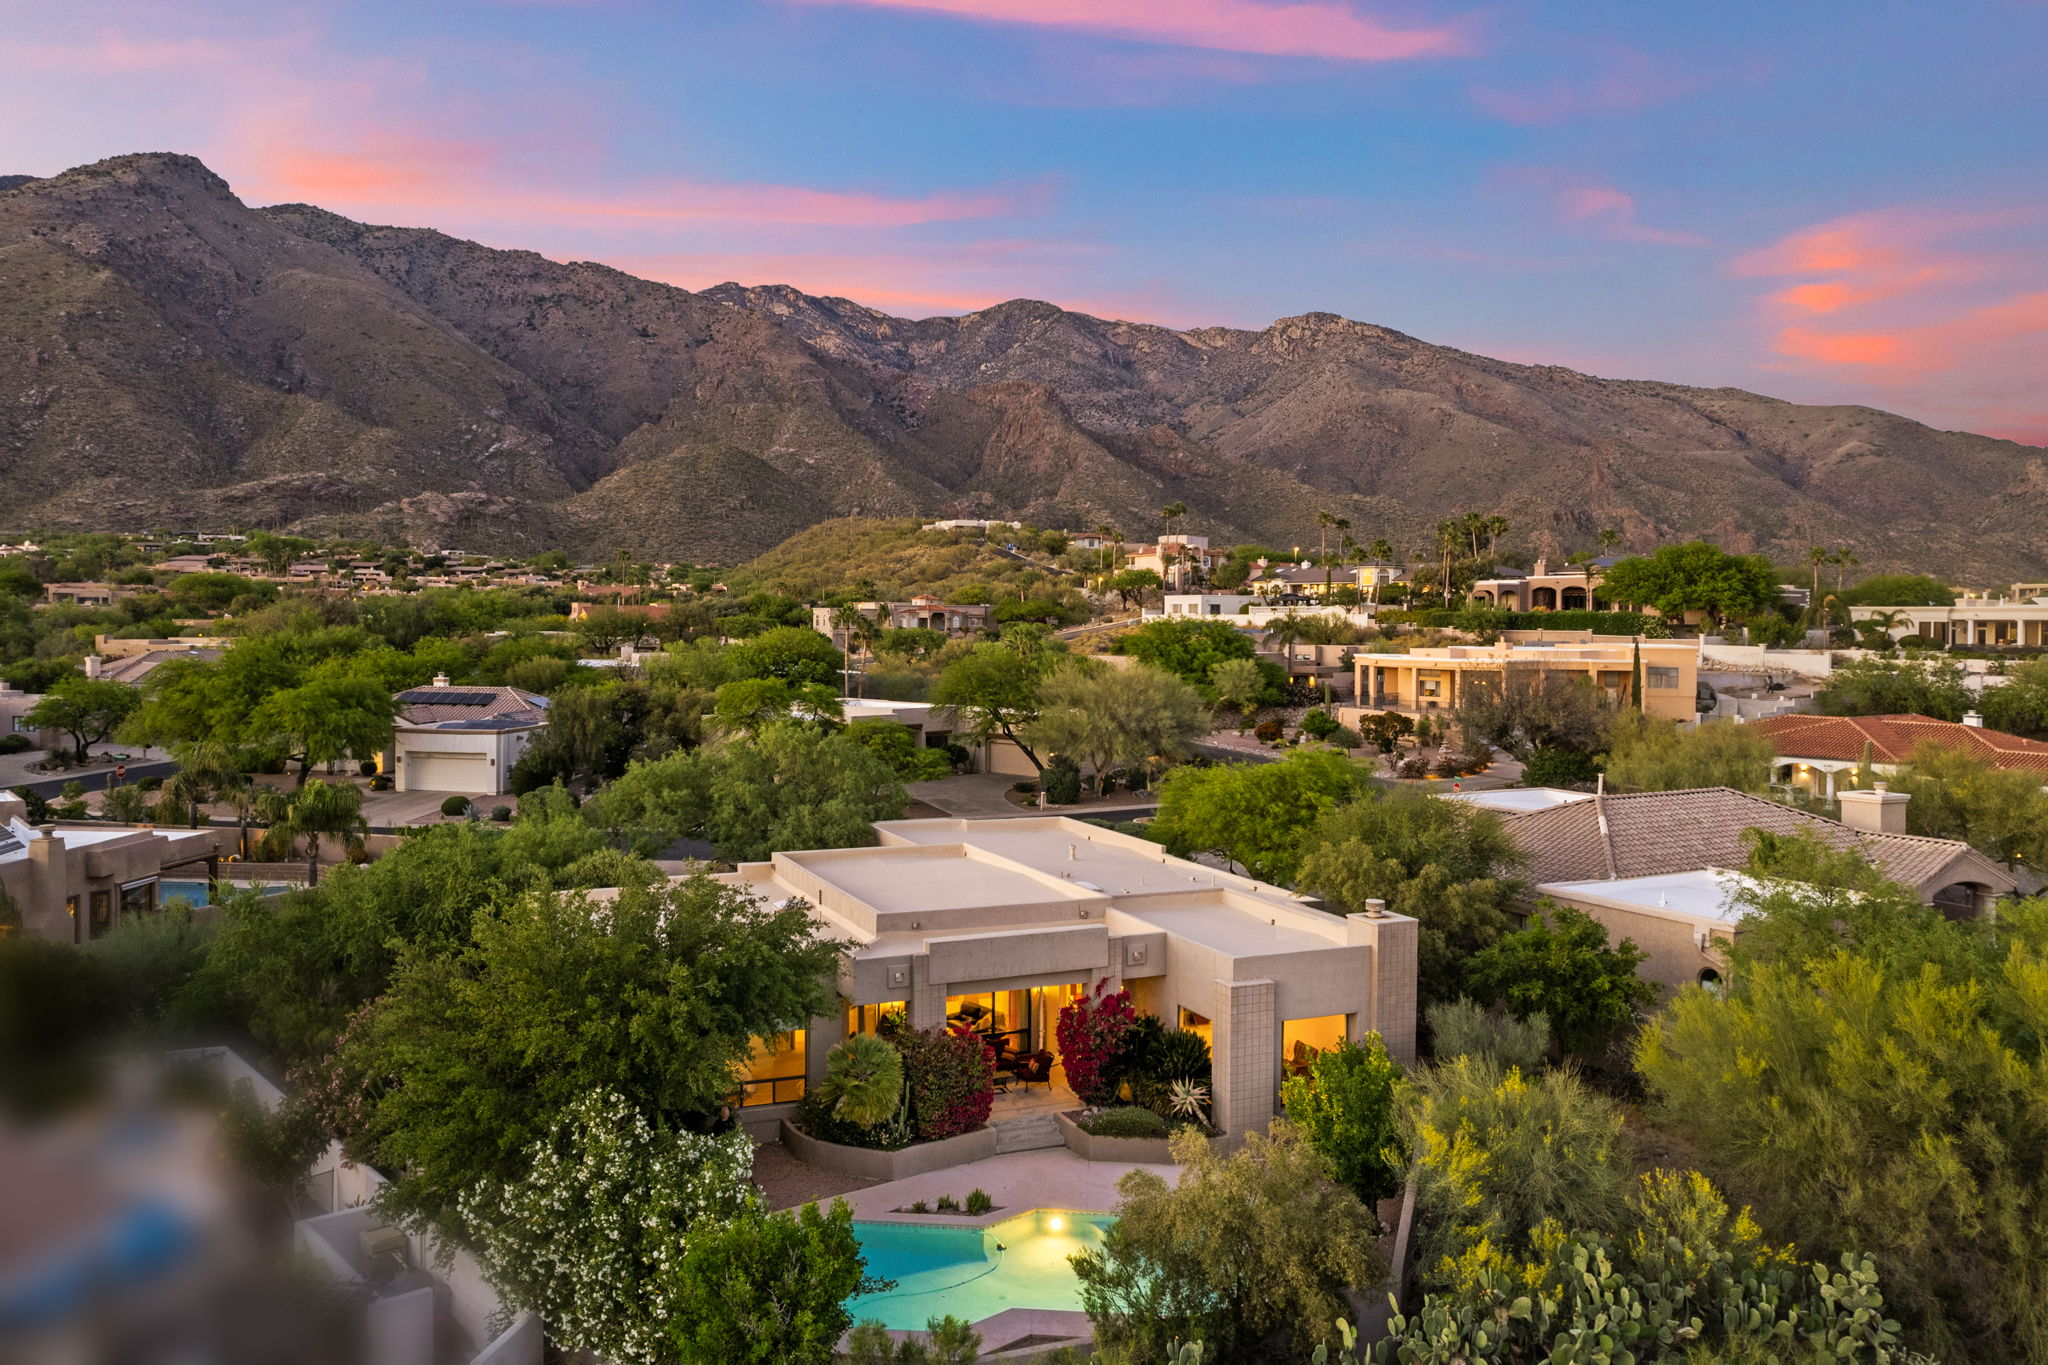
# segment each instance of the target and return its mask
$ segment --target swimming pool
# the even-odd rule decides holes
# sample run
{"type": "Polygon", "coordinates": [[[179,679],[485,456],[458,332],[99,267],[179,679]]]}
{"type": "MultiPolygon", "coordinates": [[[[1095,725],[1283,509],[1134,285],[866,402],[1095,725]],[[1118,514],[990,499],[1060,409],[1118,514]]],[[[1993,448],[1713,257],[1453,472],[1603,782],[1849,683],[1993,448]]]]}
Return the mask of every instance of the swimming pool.
{"type": "MultiPolygon", "coordinates": [[[[159,885],[159,904],[167,904],[173,897],[185,899],[194,909],[210,905],[210,885],[204,880],[186,881],[162,880],[159,885]]],[[[283,889],[282,884],[248,884],[267,895],[283,889]]]]}
{"type": "Polygon", "coordinates": [[[1079,1284],[1067,1259],[1077,1251],[1101,1247],[1104,1230],[1115,1221],[1112,1215],[1035,1208],[985,1228],[858,1221],[854,1225],[861,1242],[869,1274],[897,1281],[895,1290],[854,1298],[846,1305],[857,1321],[875,1319],[894,1330],[922,1329],[930,1318],[948,1315],[973,1322],[1013,1307],[1081,1312],[1079,1284]]]}

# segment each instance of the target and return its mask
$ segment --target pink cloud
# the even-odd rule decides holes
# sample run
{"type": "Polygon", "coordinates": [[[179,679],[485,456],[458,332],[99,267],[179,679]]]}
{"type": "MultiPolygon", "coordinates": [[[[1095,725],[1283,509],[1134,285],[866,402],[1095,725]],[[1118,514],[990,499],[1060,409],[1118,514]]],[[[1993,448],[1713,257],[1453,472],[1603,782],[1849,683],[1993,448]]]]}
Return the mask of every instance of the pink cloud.
{"type": "Polygon", "coordinates": [[[138,37],[110,27],[78,40],[33,42],[0,40],[0,61],[19,74],[117,75],[162,70],[234,67],[253,62],[278,60],[307,44],[304,36],[235,39],[138,37]]]}
{"type": "Polygon", "coordinates": [[[1695,234],[1653,227],[1638,221],[1636,200],[1633,196],[1612,186],[1581,184],[1563,187],[1556,194],[1555,200],[1562,223],[1588,230],[1614,241],[1677,246],[1704,246],[1708,239],[1695,234]]]}
{"type": "Polygon", "coordinates": [[[396,129],[370,128],[322,146],[319,132],[290,127],[256,133],[239,164],[240,180],[249,196],[268,201],[303,199],[343,211],[452,212],[495,219],[648,228],[702,222],[730,222],[823,227],[897,228],[1027,213],[1044,206],[1047,188],[899,196],[793,185],[719,183],[681,178],[644,181],[614,190],[551,183],[517,165],[506,146],[495,142],[436,139],[396,129]]]}
{"type": "Polygon", "coordinates": [[[1266,4],[1245,0],[797,0],[809,4],[861,5],[944,15],[972,21],[1077,30],[1159,44],[1263,55],[1359,61],[1386,61],[1464,55],[1472,49],[1468,37],[1456,27],[1393,28],[1367,17],[1346,4],[1327,2],[1266,4]]]}
{"type": "Polygon", "coordinates": [[[1906,206],[1842,217],[1805,228],[1732,259],[1727,270],[1737,278],[1793,280],[1759,297],[1758,319],[1775,368],[1821,380],[1847,376],[1891,402],[1945,422],[2024,440],[2048,440],[2048,412],[2042,412],[2039,376],[2048,370],[2048,279],[2038,234],[2048,212],[2029,209],[1982,211],[1930,206],[1906,206]]]}

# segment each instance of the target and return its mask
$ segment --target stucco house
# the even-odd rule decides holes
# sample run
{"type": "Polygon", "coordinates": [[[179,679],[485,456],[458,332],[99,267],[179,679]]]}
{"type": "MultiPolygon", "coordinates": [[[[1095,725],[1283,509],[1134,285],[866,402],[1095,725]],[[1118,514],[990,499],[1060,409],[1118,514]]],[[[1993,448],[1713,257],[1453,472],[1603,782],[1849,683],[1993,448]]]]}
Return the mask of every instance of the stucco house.
{"type": "Polygon", "coordinates": [[[1356,707],[1339,714],[1346,724],[1355,724],[1362,714],[1389,711],[1412,715],[1456,709],[1467,688],[1479,677],[1497,682],[1509,671],[1562,673],[1582,677],[1620,701],[1628,701],[1638,657],[1643,671],[1642,710],[1651,715],[1686,723],[1698,716],[1698,648],[1690,642],[1591,636],[1577,643],[1462,645],[1415,649],[1403,654],[1354,653],[1356,707]]]}
{"type": "Polygon", "coordinates": [[[233,849],[234,829],[177,830],[125,825],[29,824],[24,799],[10,792],[0,794],[0,887],[8,903],[0,909],[0,939],[14,934],[67,943],[84,943],[108,932],[122,914],[153,914],[161,908],[160,881],[167,871],[181,869],[194,880],[212,880],[218,856],[233,849]]]}
{"type": "Polygon", "coordinates": [[[1564,610],[1603,610],[1609,606],[1597,596],[1605,571],[1618,561],[1615,557],[1603,557],[1579,566],[1567,566],[1553,571],[1546,558],[1538,558],[1530,571],[1508,570],[1474,583],[1470,596],[1477,603],[1517,612],[1564,610]]]}
{"type": "MultiPolygon", "coordinates": [[[[851,604],[854,611],[884,629],[934,629],[956,638],[985,632],[990,626],[993,608],[985,604],[950,604],[936,596],[920,595],[904,602],[859,602],[851,604]]],[[[845,643],[845,632],[838,622],[838,608],[815,605],[812,609],[812,628],[839,643],[845,643]]]]}
{"type": "Polygon", "coordinates": [[[2048,584],[2014,584],[2009,594],[1965,593],[1951,605],[1857,606],[1850,609],[1851,620],[1860,622],[1883,616],[1898,620],[1892,635],[1914,634],[1935,644],[1980,647],[2048,647],[2048,584]]]}
{"type": "Polygon", "coordinates": [[[1516,814],[1502,812],[1502,825],[1528,858],[1532,896],[1578,907],[1650,955],[1640,969],[1644,978],[1672,987],[1719,979],[1726,971],[1725,949],[1738,930],[1739,913],[1731,903],[1750,853],[1749,829],[1783,835],[1810,832],[1836,848],[1853,850],[1953,919],[1988,913],[1995,898],[2013,893],[2017,882],[2007,869],[1961,841],[1905,835],[1906,795],[1882,790],[1843,794],[1841,822],[1726,788],[1593,796],[1516,814]]]}
{"type": "Polygon", "coordinates": [[[1274,1114],[1285,1066],[1319,1049],[1375,1031],[1404,1063],[1415,1058],[1417,924],[1384,911],[1338,917],[1288,890],[1170,856],[1148,841],[1062,816],[988,820],[908,820],[878,824],[876,847],[785,852],[718,878],[773,904],[799,899],[810,906],[823,932],[849,945],[839,986],[847,1008],[833,1017],[790,1021],[791,1033],[759,1049],[743,1084],[742,1119],[765,1134],[823,1074],[826,1054],[850,1032],[873,1031],[888,1012],[901,1011],[913,1027],[943,1027],[967,1017],[1019,1054],[1053,1049],[1058,1011],[1100,982],[1129,987],[1139,1011],[1205,1035],[1213,1046],[1213,1118],[1227,1133],[1262,1128],[1274,1114]]]}
{"type": "Polygon", "coordinates": [[[511,767],[546,727],[548,698],[507,686],[451,686],[445,675],[435,677],[430,686],[406,690],[394,696],[399,708],[387,770],[393,773],[395,790],[475,795],[509,794],[511,767]]]}
{"type": "Polygon", "coordinates": [[[1751,728],[1771,741],[1777,753],[1773,779],[1778,785],[1803,789],[1833,799],[1837,788],[1863,780],[1862,766],[1867,760],[1875,777],[1890,777],[1903,765],[1917,744],[1930,742],[1970,752],[1996,768],[2030,772],[2048,787],[2048,744],[1986,728],[1979,714],[1972,712],[1960,723],[1914,714],[1845,717],[1799,714],[1772,716],[1750,722],[1751,728]]]}

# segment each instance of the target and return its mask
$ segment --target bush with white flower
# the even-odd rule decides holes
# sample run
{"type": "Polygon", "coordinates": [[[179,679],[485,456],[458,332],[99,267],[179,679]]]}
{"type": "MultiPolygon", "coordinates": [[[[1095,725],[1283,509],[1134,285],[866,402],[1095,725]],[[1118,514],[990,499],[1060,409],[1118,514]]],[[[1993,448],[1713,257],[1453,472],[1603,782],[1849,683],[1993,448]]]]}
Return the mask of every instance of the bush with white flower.
{"type": "Polygon", "coordinates": [[[589,1350],[622,1365],[652,1365],[673,1357],[667,1329],[675,1315],[671,1286],[691,1228],[701,1223],[730,1221],[757,1199],[750,1183],[753,1144],[742,1130],[715,1136],[658,1131],[618,1092],[601,1088],[574,1102],[547,1138],[533,1145],[529,1169],[521,1180],[479,1182],[460,1199],[461,1221],[477,1231],[473,1250],[489,1278],[509,1297],[542,1316],[559,1346],[589,1350]]]}

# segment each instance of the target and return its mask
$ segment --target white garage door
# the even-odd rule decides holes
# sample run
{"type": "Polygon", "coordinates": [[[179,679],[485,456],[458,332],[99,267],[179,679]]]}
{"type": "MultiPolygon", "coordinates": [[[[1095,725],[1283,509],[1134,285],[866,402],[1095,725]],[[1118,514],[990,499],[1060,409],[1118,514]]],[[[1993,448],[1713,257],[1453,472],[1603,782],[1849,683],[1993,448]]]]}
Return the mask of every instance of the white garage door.
{"type": "Polygon", "coordinates": [[[476,753],[422,751],[409,751],[404,758],[404,789],[410,791],[436,791],[470,794],[490,793],[494,791],[493,772],[484,755],[476,753]]]}

